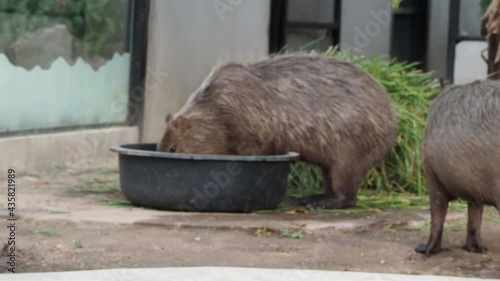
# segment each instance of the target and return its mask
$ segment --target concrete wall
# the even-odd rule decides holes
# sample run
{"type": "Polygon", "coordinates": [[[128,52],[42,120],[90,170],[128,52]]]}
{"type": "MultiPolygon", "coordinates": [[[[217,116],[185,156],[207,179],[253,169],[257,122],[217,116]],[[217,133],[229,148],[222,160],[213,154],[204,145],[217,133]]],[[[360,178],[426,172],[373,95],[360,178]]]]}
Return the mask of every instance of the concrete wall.
{"type": "MultiPolygon", "coordinates": [[[[448,34],[449,26],[449,14],[450,0],[430,0],[429,12],[430,14],[429,33],[428,52],[427,58],[428,62],[428,70],[435,72],[435,76],[441,78],[446,78],[448,34]]],[[[456,51],[454,75],[455,82],[459,84],[465,83],[486,77],[486,68],[485,64],[480,57],[481,50],[485,48],[486,44],[478,42],[465,42],[456,46],[456,51]]],[[[460,4],[459,27],[459,35],[480,36],[481,28],[480,16],[481,18],[480,0],[461,0],[460,4]]]]}
{"type": "MultiPolygon", "coordinates": [[[[463,41],[456,45],[456,52],[454,78],[454,84],[463,84],[472,82],[476,80],[487,79],[487,63],[481,58],[481,53],[487,50],[488,47],[486,42],[476,41],[463,41]]],[[[481,8],[480,4],[481,0],[461,0],[460,5],[460,18],[459,31],[461,35],[480,37],[481,35],[481,8]]],[[[485,52],[485,56],[487,56],[487,52],[485,52]]]]}
{"type": "MultiPolygon", "coordinates": [[[[392,20],[390,4],[393,0],[342,0],[341,23],[341,46],[345,49],[356,49],[365,52],[366,54],[383,55],[388,55],[390,51],[391,28],[392,20]]],[[[334,0],[289,0],[288,7],[288,21],[332,22],[334,13],[334,0]]],[[[323,50],[328,48],[332,43],[331,38],[322,30],[295,29],[297,30],[287,30],[287,45],[290,50],[296,50],[308,43],[325,35],[325,39],[310,47],[323,50]]]]}
{"type": "Polygon", "coordinates": [[[196,90],[215,64],[230,60],[243,61],[250,61],[265,57],[268,53],[268,36],[270,17],[270,0],[217,0],[213,1],[201,0],[152,0],[149,27],[148,67],[146,80],[145,107],[145,112],[141,135],[141,141],[158,142],[165,128],[164,119],[167,112],[174,113],[181,108],[191,93],[196,90]]]}
{"type": "Polygon", "coordinates": [[[449,20],[449,10],[450,0],[430,0],[429,11],[429,24],[427,64],[429,71],[434,71],[436,77],[446,77],[447,52],[449,20]]]}
{"type": "Polygon", "coordinates": [[[392,25],[391,6],[392,0],[350,0],[344,1],[342,3],[341,32],[341,47],[360,50],[369,55],[389,55],[390,51],[390,42],[392,30],[392,25]]]}
{"type": "MultiPolygon", "coordinates": [[[[24,175],[36,171],[56,172],[59,168],[72,166],[81,167],[90,160],[103,159],[118,156],[110,151],[110,146],[126,143],[134,143],[138,141],[138,127],[112,127],[108,128],[70,131],[57,133],[39,134],[20,136],[6,137],[0,138],[0,153],[1,157],[0,166],[0,170],[14,169],[18,175],[24,175]]],[[[0,174],[0,179],[6,178],[7,172],[0,174]]]]}
{"type": "Polygon", "coordinates": [[[481,14],[481,8],[480,4],[481,0],[460,0],[460,21],[459,26],[460,34],[464,35],[473,36],[481,36],[481,20],[480,22],[481,14]]]}

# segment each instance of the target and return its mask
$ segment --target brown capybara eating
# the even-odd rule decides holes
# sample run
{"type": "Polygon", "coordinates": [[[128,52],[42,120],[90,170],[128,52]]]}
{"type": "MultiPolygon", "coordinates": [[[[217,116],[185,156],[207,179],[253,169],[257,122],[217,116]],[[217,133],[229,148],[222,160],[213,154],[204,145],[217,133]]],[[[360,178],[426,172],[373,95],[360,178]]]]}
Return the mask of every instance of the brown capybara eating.
{"type": "Polygon", "coordinates": [[[282,154],[293,151],[299,153],[301,160],[322,167],[325,193],[300,199],[295,203],[312,208],[346,208],[356,206],[357,190],[361,180],[373,166],[383,161],[395,144],[397,129],[397,115],[390,98],[382,87],[366,72],[350,64],[331,57],[320,55],[295,54],[278,56],[248,65],[230,63],[213,71],[198,90],[192,94],[181,110],[173,116],[167,113],[167,128],[158,150],[165,152],[242,155],[257,154],[263,155],[282,154]]]}
{"type": "Polygon", "coordinates": [[[482,252],[486,249],[481,241],[480,230],[484,205],[492,205],[499,209],[500,205],[500,83],[486,80],[459,86],[453,86],[446,89],[437,97],[431,106],[427,120],[422,147],[422,157],[423,165],[428,184],[431,208],[431,231],[428,243],[420,245],[416,248],[417,252],[428,255],[441,251],[443,228],[449,202],[456,199],[461,199],[468,202],[468,218],[466,243],[463,249],[474,252],[482,252]]]}

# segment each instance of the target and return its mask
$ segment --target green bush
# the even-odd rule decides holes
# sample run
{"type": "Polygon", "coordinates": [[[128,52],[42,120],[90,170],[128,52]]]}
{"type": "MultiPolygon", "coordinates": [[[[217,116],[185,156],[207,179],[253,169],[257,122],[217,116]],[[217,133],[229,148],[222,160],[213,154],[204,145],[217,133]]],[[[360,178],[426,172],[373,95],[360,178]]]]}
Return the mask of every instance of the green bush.
{"type": "MultiPolygon", "coordinates": [[[[399,117],[399,132],[396,145],[387,158],[381,165],[372,169],[364,179],[361,188],[367,190],[412,193],[420,195],[426,194],[426,188],[420,160],[420,149],[423,131],[425,126],[426,115],[432,100],[440,89],[440,84],[432,77],[432,73],[418,70],[415,63],[405,63],[394,60],[389,60],[379,57],[372,57],[368,58],[361,55],[348,54],[331,49],[325,53],[337,57],[353,64],[367,71],[386,88],[396,107],[399,117]]],[[[292,197],[308,195],[314,193],[320,192],[322,188],[322,175],[319,168],[300,162],[292,165],[289,177],[289,190],[288,195],[292,197]]]]}

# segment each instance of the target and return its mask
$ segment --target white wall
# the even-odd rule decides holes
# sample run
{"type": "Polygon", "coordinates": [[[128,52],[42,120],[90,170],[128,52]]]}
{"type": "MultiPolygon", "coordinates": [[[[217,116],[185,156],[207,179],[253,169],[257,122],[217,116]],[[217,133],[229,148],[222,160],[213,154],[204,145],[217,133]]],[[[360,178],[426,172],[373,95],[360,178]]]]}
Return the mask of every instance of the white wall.
{"type": "Polygon", "coordinates": [[[185,102],[190,94],[197,89],[202,81],[216,63],[230,60],[249,61],[265,57],[268,53],[268,37],[270,17],[270,0],[152,0],[149,25],[148,70],[146,79],[145,110],[141,141],[158,142],[164,130],[164,118],[167,112],[175,113],[185,102]]]}
{"type": "MultiPolygon", "coordinates": [[[[472,82],[476,80],[482,80],[487,78],[487,64],[481,56],[481,53],[485,51],[488,47],[486,42],[480,42],[474,41],[464,42],[464,41],[457,44],[456,49],[455,67],[454,74],[454,84],[464,84],[472,82]]],[[[485,57],[487,57],[487,52],[484,53],[485,57]]]]}
{"type": "Polygon", "coordinates": [[[390,53],[390,47],[392,28],[392,23],[391,6],[392,0],[344,0],[342,4],[341,29],[341,47],[345,48],[347,47],[357,49],[369,55],[377,55],[388,56],[390,53]]]}

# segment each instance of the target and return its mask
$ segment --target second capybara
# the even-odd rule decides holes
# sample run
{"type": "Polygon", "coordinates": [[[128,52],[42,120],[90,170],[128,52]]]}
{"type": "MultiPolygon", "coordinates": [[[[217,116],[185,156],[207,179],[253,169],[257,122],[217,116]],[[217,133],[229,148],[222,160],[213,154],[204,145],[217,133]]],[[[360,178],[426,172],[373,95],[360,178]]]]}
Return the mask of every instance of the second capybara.
{"type": "Polygon", "coordinates": [[[325,193],[300,199],[295,203],[310,208],[346,208],[355,206],[357,199],[357,191],[362,179],[370,169],[384,160],[395,144],[398,122],[396,112],[391,99],[382,86],[368,73],[349,63],[324,55],[302,54],[276,56],[246,65],[230,63],[213,70],[198,90],[193,93],[181,110],[174,115],[167,114],[167,128],[159,145],[159,151],[184,153],[244,155],[249,154],[265,155],[286,153],[291,151],[299,153],[301,160],[322,167],[325,193]]]}
{"type": "Polygon", "coordinates": [[[422,159],[430,196],[431,214],[431,230],[428,243],[417,246],[416,251],[423,254],[431,255],[440,251],[442,245],[443,227],[449,202],[456,199],[466,200],[468,204],[468,218],[466,243],[463,249],[474,252],[482,252],[487,250],[481,240],[480,230],[484,205],[492,205],[500,209],[500,83],[488,80],[470,83],[465,85],[447,87],[437,96],[430,109],[427,119],[422,146],[422,159]]]}

